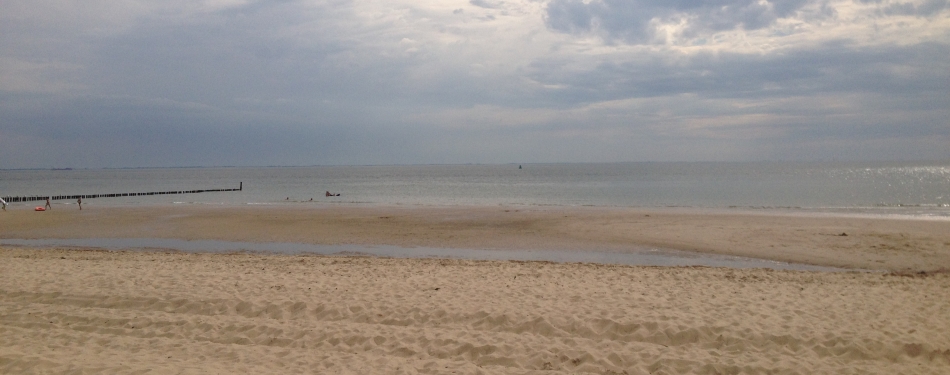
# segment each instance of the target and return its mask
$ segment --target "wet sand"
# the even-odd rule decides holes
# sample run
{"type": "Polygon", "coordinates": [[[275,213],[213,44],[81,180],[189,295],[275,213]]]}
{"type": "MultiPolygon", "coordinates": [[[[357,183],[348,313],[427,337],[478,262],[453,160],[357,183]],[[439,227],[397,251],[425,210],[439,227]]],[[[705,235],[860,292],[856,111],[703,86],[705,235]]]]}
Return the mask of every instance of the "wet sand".
{"type": "Polygon", "coordinates": [[[521,249],[587,251],[628,251],[646,246],[757,258],[814,265],[857,269],[929,271],[950,268],[950,221],[783,214],[778,213],[588,208],[443,207],[326,206],[299,205],[253,207],[212,206],[90,207],[81,211],[71,206],[61,206],[47,212],[35,212],[20,207],[0,216],[0,238],[38,239],[53,238],[164,238],[253,242],[287,242],[330,245],[344,244],[473,249],[521,249]]]}

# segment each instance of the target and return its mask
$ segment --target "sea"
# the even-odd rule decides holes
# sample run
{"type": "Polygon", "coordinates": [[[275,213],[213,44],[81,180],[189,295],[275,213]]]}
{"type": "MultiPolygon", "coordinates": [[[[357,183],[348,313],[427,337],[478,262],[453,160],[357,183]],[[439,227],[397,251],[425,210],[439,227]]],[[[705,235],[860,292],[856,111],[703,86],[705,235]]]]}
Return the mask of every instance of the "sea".
{"type": "MultiPolygon", "coordinates": [[[[930,162],[666,162],[457,165],[304,166],[298,167],[224,167],[42,170],[0,170],[0,197],[80,195],[244,188],[239,191],[84,199],[84,205],[113,206],[171,204],[198,205],[290,205],[313,204],[437,206],[573,206],[747,210],[773,210],[810,213],[840,213],[860,215],[891,215],[934,218],[950,218],[950,161],[930,162]]],[[[54,205],[76,204],[74,200],[53,200],[54,205]]],[[[30,206],[37,202],[9,203],[30,206]]]]}

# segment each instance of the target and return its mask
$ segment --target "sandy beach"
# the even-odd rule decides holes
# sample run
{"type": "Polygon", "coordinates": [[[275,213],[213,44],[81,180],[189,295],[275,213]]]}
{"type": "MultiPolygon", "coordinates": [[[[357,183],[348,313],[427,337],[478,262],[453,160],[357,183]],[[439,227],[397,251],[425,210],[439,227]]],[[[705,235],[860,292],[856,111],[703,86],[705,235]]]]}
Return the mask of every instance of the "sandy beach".
{"type": "Polygon", "coordinates": [[[183,253],[163,251],[109,251],[74,248],[0,247],[0,373],[81,373],[574,374],[780,373],[785,374],[942,374],[950,372],[950,259],[950,221],[793,215],[768,213],[582,208],[462,207],[313,207],[91,207],[81,211],[65,205],[40,214],[17,207],[0,215],[0,238],[168,238],[327,244],[375,244],[480,249],[554,249],[622,251],[636,245],[739,255],[875,271],[815,272],[693,267],[643,267],[561,263],[288,255],[183,253]]]}
{"type": "Polygon", "coordinates": [[[902,218],[871,218],[825,215],[807,215],[779,212],[617,209],[592,207],[525,207],[349,206],[301,204],[273,206],[236,206],[180,205],[133,207],[88,207],[80,212],[75,205],[59,205],[51,211],[39,213],[21,206],[0,215],[0,238],[36,239],[53,238],[159,238],[324,244],[384,245],[474,249],[510,249],[623,251],[643,246],[750,257],[816,265],[856,269],[918,271],[950,269],[950,220],[918,220],[902,218]]]}

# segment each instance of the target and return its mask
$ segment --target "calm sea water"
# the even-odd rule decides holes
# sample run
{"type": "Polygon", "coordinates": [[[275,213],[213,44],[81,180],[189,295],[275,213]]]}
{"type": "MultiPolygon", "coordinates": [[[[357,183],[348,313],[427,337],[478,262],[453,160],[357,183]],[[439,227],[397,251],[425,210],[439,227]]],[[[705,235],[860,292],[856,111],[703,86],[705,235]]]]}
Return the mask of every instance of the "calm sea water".
{"type": "MultiPolygon", "coordinates": [[[[235,188],[243,181],[244,191],[158,196],[88,199],[83,202],[88,205],[198,204],[244,205],[249,204],[308,204],[310,200],[326,203],[404,205],[526,205],[636,207],[678,207],[740,209],[770,209],[950,217],[950,162],[838,163],[792,163],[788,162],[732,163],[699,163],[524,164],[520,170],[518,165],[449,165],[183,168],[91,170],[0,170],[0,196],[99,194],[223,188],[235,188]],[[340,193],[340,197],[325,197],[325,191],[340,193]]],[[[54,204],[74,204],[70,201],[55,201],[54,204]]]]}

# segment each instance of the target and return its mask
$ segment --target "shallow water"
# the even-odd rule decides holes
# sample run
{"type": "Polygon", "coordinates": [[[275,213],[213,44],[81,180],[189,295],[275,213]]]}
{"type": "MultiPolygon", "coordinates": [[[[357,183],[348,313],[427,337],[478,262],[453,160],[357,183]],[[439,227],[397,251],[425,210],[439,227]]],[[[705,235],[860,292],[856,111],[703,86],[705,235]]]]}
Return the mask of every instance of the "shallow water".
{"type": "MultiPolygon", "coordinates": [[[[424,205],[497,205],[727,208],[908,215],[922,217],[950,217],[950,161],[938,162],[847,162],[801,163],[788,162],[726,163],[717,162],[673,163],[526,164],[520,170],[518,165],[443,165],[182,168],[99,170],[0,170],[0,196],[46,196],[152,192],[183,190],[237,188],[243,183],[243,191],[85,199],[82,203],[90,205],[189,204],[264,205],[305,204],[309,201],[339,204],[424,205]],[[340,193],[339,197],[326,197],[325,191],[340,193]]],[[[75,200],[54,200],[53,204],[75,204],[75,200]]],[[[33,202],[13,204],[31,206],[33,202]]]]}
{"type": "Polygon", "coordinates": [[[113,250],[126,249],[164,249],[200,253],[251,252],[281,254],[358,255],[400,258],[437,258],[485,260],[548,261],[562,263],[590,263],[647,266],[696,266],[742,268],[763,268],[781,270],[822,271],[849,271],[844,269],[782,262],[760,259],[652,248],[645,248],[623,252],[591,251],[463,249],[442,248],[350,245],[321,245],[273,242],[267,243],[241,242],[210,240],[191,240],[148,238],[93,238],[89,239],[1,239],[0,244],[43,247],[60,246],[98,248],[113,250]]]}

